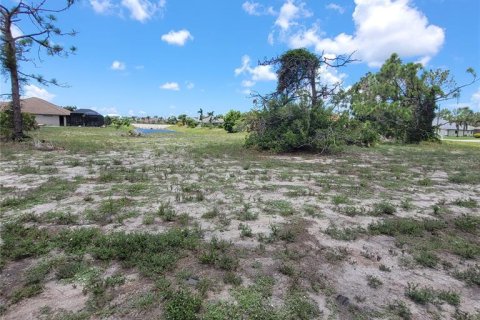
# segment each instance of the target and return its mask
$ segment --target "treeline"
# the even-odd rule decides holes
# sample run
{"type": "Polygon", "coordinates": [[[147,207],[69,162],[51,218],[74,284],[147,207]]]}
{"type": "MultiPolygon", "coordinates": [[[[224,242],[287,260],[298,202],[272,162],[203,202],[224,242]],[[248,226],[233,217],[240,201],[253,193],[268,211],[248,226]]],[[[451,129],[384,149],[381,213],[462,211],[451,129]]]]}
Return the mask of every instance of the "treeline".
{"type": "MultiPolygon", "coordinates": [[[[468,128],[468,126],[476,127],[480,127],[480,112],[475,112],[468,107],[462,107],[451,110],[446,109],[440,110],[437,120],[437,126],[440,126],[446,123],[450,123],[455,124],[456,128],[456,134],[458,138],[459,132],[461,131],[465,132],[468,128]]],[[[480,138],[480,129],[479,132],[474,134],[476,137],[480,138]]]]}
{"type": "Polygon", "coordinates": [[[199,113],[201,114],[198,118],[190,117],[185,114],[181,114],[177,116],[172,115],[168,117],[154,116],[153,117],[149,116],[142,117],[134,116],[125,117],[115,116],[105,116],[105,125],[112,125],[116,126],[120,124],[126,126],[130,125],[131,123],[154,124],[167,124],[181,126],[186,126],[192,128],[199,126],[204,127],[223,127],[223,115],[214,115],[213,111],[207,113],[207,115],[203,115],[203,111],[200,107],[199,113]]]}

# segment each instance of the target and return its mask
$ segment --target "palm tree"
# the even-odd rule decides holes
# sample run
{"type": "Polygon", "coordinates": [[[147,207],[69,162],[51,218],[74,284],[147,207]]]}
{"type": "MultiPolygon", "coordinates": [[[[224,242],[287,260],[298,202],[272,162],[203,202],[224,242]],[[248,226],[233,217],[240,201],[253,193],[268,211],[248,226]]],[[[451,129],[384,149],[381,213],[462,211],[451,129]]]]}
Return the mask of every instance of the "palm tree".
{"type": "Polygon", "coordinates": [[[196,112],[200,114],[199,118],[200,122],[203,118],[203,110],[201,107],[198,112],[196,112]]]}
{"type": "Polygon", "coordinates": [[[463,137],[465,134],[465,130],[466,130],[471,119],[474,114],[472,110],[471,111],[469,107],[464,107],[460,108],[454,109],[452,113],[448,114],[448,117],[446,118],[450,123],[454,123],[456,126],[456,136],[459,137],[460,126],[461,128],[462,126],[463,133],[463,137]]]}
{"type": "Polygon", "coordinates": [[[207,117],[209,117],[209,123],[211,124],[213,120],[214,116],[214,111],[210,111],[212,112],[207,112],[207,117]]]}

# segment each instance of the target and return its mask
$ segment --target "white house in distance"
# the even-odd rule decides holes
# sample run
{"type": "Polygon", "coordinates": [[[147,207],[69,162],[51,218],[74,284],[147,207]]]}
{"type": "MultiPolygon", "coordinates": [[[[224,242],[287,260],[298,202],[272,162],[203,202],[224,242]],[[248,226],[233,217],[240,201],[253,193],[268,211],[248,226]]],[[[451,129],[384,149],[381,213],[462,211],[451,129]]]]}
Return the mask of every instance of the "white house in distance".
{"type": "Polygon", "coordinates": [[[474,133],[480,130],[480,128],[474,127],[470,125],[460,126],[457,127],[456,123],[451,123],[444,119],[440,118],[435,118],[433,123],[437,128],[437,133],[441,136],[460,136],[458,137],[467,136],[473,136],[474,133]]]}
{"type": "MultiPolygon", "coordinates": [[[[21,100],[21,109],[22,113],[29,113],[35,115],[35,120],[39,125],[60,126],[67,126],[67,118],[70,114],[70,111],[60,107],[56,106],[56,105],[42,99],[34,97],[30,98],[24,99],[21,100]]],[[[5,111],[9,106],[10,102],[2,102],[0,105],[0,110],[5,111]]]]}

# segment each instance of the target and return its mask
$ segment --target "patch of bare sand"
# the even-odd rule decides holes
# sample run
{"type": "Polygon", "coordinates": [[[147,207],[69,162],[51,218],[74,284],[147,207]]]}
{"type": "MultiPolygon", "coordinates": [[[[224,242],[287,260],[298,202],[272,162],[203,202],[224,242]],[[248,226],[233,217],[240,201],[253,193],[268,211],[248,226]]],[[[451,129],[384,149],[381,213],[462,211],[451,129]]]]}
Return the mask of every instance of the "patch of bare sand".
{"type": "Polygon", "coordinates": [[[82,289],[81,286],[74,286],[71,284],[63,284],[51,281],[45,284],[44,291],[38,295],[29,299],[24,300],[10,307],[9,308],[3,318],[5,320],[16,320],[20,319],[24,320],[37,319],[43,306],[47,306],[53,310],[58,309],[74,312],[80,311],[84,307],[88,297],[82,293],[82,289]]]}
{"type": "MultiPolygon", "coordinates": [[[[461,293],[461,302],[460,309],[473,314],[480,305],[480,291],[475,287],[466,287],[464,283],[454,278],[441,269],[433,269],[417,267],[414,270],[399,266],[400,257],[413,258],[396,247],[394,238],[384,236],[376,236],[354,241],[343,241],[335,240],[318,231],[318,227],[310,226],[309,233],[315,236],[321,245],[330,248],[346,247],[349,253],[348,260],[332,267],[319,263],[317,267],[321,270],[328,273],[328,277],[336,289],[337,293],[348,298],[351,303],[357,296],[363,302],[357,302],[362,308],[378,310],[384,308],[389,304],[399,300],[405,301],[412,312],[414,319],[427,319],[431,317],[431,312],[442,314],[446,319],[450,317],[451,307],[446,304],[425,308],[405,298],[405,293],[409,282],[417,284],[421,287],[430,287],[436,290],[450,290],[461,293]],[[367,282],[367,275],[375,276],[384,283],[379,288],[371,288],[367,282]],[[392,272],[383,272],[378,269],[382,264],[390,268],[392,272]]],[[[322,295],[313,299],[322,301],[322,295]]]]}

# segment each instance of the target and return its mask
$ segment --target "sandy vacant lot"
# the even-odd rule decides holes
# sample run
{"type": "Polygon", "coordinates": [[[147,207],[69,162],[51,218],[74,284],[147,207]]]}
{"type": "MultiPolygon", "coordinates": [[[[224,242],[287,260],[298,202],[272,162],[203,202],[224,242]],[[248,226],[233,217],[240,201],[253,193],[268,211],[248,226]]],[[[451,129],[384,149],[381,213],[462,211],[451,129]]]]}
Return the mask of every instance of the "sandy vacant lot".
{"type": "Polygon", "coordinates": [[[2,235],[0,287],[0,310],[4,319],[84,319],[95,318],[128,319],[476,319],[480,316],[480,148],[475,144],[448,143],[413,146],[383,145],[371,149],[349,148],[337,155],[292,154],[273,155],[242,149],[243,135],[229,135],[219,130],[196,129],[142,137],[128,137],[115,129],[43,128],[34,137],[46,140],[55,150],[38,150],[30,146],[2,145],[0,181],[2,194],[1,211],[2,235]]]}

